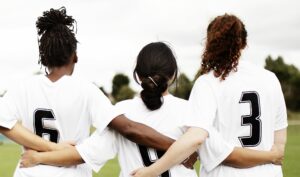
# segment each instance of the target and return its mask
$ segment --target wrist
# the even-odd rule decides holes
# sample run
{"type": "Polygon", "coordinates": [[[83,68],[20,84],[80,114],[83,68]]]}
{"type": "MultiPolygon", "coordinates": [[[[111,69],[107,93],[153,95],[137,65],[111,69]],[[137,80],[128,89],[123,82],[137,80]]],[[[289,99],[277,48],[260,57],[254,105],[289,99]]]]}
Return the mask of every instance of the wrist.
{"type": "Polygon", "coordinates": [[[164,172],[162,168],[160,168],[162,167],[156,164],[158,163],[153,163],[155,164],[150,165],[152,166],[146,167],[151,175],[154,176],[159,176],[164,172]]]}
{"type": "Polygon", "coordinates": [[[51,142],[50,141],[49,146],[47,151],[54,151],[59,150],[58,144],[51,142]]]}
{"type": "Polygon", "coordinates": [[[33,156],[33,162],[36,166],[37,165],[42,163],[42,153],[38,152],[36,152],[33,156]]]}
{"type": "Polygon", "coordinates": [[[270,153],[269,158],[270,156],[269,161],[269,163],[275,163],[277,158],[278,158],[278,154],[276,152],[272,151],[270,152],[268,153],[270,153]]]}

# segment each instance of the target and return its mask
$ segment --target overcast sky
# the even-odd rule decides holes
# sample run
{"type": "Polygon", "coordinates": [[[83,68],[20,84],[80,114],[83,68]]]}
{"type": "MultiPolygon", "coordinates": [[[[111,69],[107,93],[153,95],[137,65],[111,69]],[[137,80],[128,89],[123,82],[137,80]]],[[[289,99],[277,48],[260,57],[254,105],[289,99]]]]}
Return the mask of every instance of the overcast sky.
{"type": "MultiPolygon", "coordinates": [[[[164,41],[170,44],[176,54],[180,70],[193,78],[200,65],[200,59],[203,49],[206,28],[208,24],[215,16],[230,13],[237,15],[245,24],[248,31],[248,47],[244,52],[242,58],[257,64],[263,66],[264,60],[269,54],[275,57],[279,55],[283,56],[286,62],[294,64],[300,69],[300,1],[296,0],[204,0],[73,0],[18,0],[1,0],[0,13],[0,91],[6,89],[13,83],[38,71],[41,67],[37,64],[38,55],[37,32],[35,26],[36,19],[46,10],[63,6],[67,7],[67,14],[72,16],[77,20],[78,28],[77,37],[80,42],[78,49],[79,62],[76,67],[75,74],[103,86],[109,91],[111,90],[111,80],[115,73],[120,72],[125,73],[131,77],[137,54],[143,46],[150,42],[159,41],[164,41]]],[[[137,88],[139,87],[132,81],[132,87],[137,88]]]]}

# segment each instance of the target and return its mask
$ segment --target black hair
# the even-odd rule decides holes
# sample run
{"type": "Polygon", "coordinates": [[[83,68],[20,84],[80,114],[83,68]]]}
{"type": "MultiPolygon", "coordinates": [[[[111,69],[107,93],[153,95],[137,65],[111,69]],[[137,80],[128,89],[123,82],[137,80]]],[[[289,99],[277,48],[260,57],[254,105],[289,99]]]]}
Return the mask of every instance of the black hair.
{"type": "Polygon", "coordinates": [[[77,40],[74,33],[74,27],[73,23],[76,22],[72,17],[67,15],[65,7],[62,7],[58,9],[52,9],[52,8],[48,11],[43,12],[43,15],[39,17],[36,23],[37,30],[40,37],[38,41],[39,43],[39,56],[40,54],[39,62],[46,67],[50,68],[55,67],[60,67],[65,65],[70,62],[70,58],[75,51],[76,53],[77,45],[77,40]]]}
{"type": "Polygon", "coordinates": [[[176,80],[178,71],[178,69],[175,57],[172,51],[169,46],[162,42],[154,42],[156,43],[151,43],[147,45],[142,49],[138,55],[137,60],[136,66],[133,73],[135,81],[139,84],[137,77],[138,76],[141,82],[141,86],[143,89],[140,94],[143,101],[149,110],[154,110],[159,109],[163,103],[163,99],[162,94],[167,90],[169,83],[170,79],[173,79],[172,84],[176,80]]]}

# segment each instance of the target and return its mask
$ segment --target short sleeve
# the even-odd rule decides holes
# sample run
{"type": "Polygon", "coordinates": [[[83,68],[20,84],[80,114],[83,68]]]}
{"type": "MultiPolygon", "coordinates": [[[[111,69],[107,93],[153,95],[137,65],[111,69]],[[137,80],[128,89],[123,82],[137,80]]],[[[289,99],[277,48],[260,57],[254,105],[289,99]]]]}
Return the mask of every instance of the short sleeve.
{"type": "Polygon", "coordinates": [[[15,89],[10,89],[4,96],[0,101],[0,126],[10,129],[15,125],[17,121],[21,118],[19,113],[18,110],[18,106],[17,104],[18,100],[17,94],[17,90],[15,89]]]}
{"type": "Polygon", "coordinates": [[[208,172],[212,170],[223,162],[230,154],[233,150],[234,146],[226,142],[218,132],[213,128],[211,128],[210,131],[210,136],[208,137],[200,148],[199,152],[201,163],[205,169],[208,172]]]}
{"type": "Polygon", "coordinates": [[[275,92],[276,98],[275,102],[276,106],[275,125],[275,130],[279,130],[282,129],[287,128],[288,124],[287,119],[287,111],[285,102],[283,93],[281,87],[280,83],[276,76],[274,74],[274,76],[276,79],[275,92]]]}
{"type": "Polygon", "coordinates": [[[194,86],[191,92],[189,100],[189,104],[191,109],[192,115],[190,119],[186,122],[186,126],[191,126],[203,128],[211,127],[215,118],[216,114],[217,108],[216,98],[210,85],[201,77],[199,77],[194,86]]]}
{"type": "Polygon", "coordinates": [[[99,132],[103,131],[112,120],[123,112],[118,111],[111,103],[109,99],[104,95],[102,91],[95,86],[93,85],[89,90],[89,96],[88,100],[90,117],[92,121],[93,126],[96,127],[99,132]]]}
{"type": "Polygon", "coordinates": [[[76,146],[76,149],[82,158],[85,162],[89,166],[96,172],[98,172],[107,161],[113,158],[114,158],[117,153],[116,140],[116,136],[114,132],[107,129],[101,132],[97,131],[96,131],[88,138],[86,139],[80,144],[76,146]]]}

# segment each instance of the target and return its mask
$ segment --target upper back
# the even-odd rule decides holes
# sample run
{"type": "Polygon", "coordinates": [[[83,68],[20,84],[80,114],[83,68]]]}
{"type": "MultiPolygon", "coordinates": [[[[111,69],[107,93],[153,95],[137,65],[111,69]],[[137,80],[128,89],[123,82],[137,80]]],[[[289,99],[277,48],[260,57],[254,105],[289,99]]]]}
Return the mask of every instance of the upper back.
{"type": "Polygon", "coordinates": [[[35,76],[21,82],[18,86],[13,89],[8,91],[8,98],[14,107],[15,105],[16,110],[14,110],[16,118],[21,119],[24,126],[25,126],[37,134],[50,139],[55,142],[60,141],[70,140],[78,142],[89,136],[89,130],[93,121],[90,109],[93,103],[91,103],[91,95],[102,94],[97,92],[92,84],[70,76],[65,76],[53,83],[46,76],[35,76]]]}
{"type": "Polygon", "coordinates": [[[225,139],[237,146],[254,147],[264,150],[270,149],[273,143],[274,133],[275,130],[285,126],[286,122],[278,122],[277,119],[284,119],[284,114],[280,115],[280,110],[285,109],[281,88],[276,76],[272,73],[264,69],[242,61],[240,63],[236,72],[232,72],[224,81],[220,81],[219,78],[215,78],[212,73],[210,73],[199,78],[200,82],[205,82],[210,87],[217,107],[214,121],[214,125],[222,134],[225,139]]]}
{"type": "MultiPolygon", "coordinates": [[[[188,102],[184,100],[175,97],[170,95],[164,97],[163,105],[158,110],[152,111],[148,110],[141,98],[135,98],[131,100],[124,101],[117,104],[117,108],[124,110],[125,116],[131,119],[131,120],[145,124],[153,128],[159,132],[172,138],[175,139],[179,138],[184,132],[183,126],[188,114],[187,108],[188,102]]],[[[147,166],[162,156],[164,152],[155,150],[144,146],[138,145],[124,138],[120,135],[117,135],[117,142],[119,159],[121,167],[121,176],[127,176],[133,170],[142,166],[147,165],[147,166]]],[[[178,165],[173,168],[167,172],[162,175],[166,176],[170,175],[175,177],[178,176],[197,176],[195,171],[189,170],[182,166],[183,165],[178,165]]]]}

